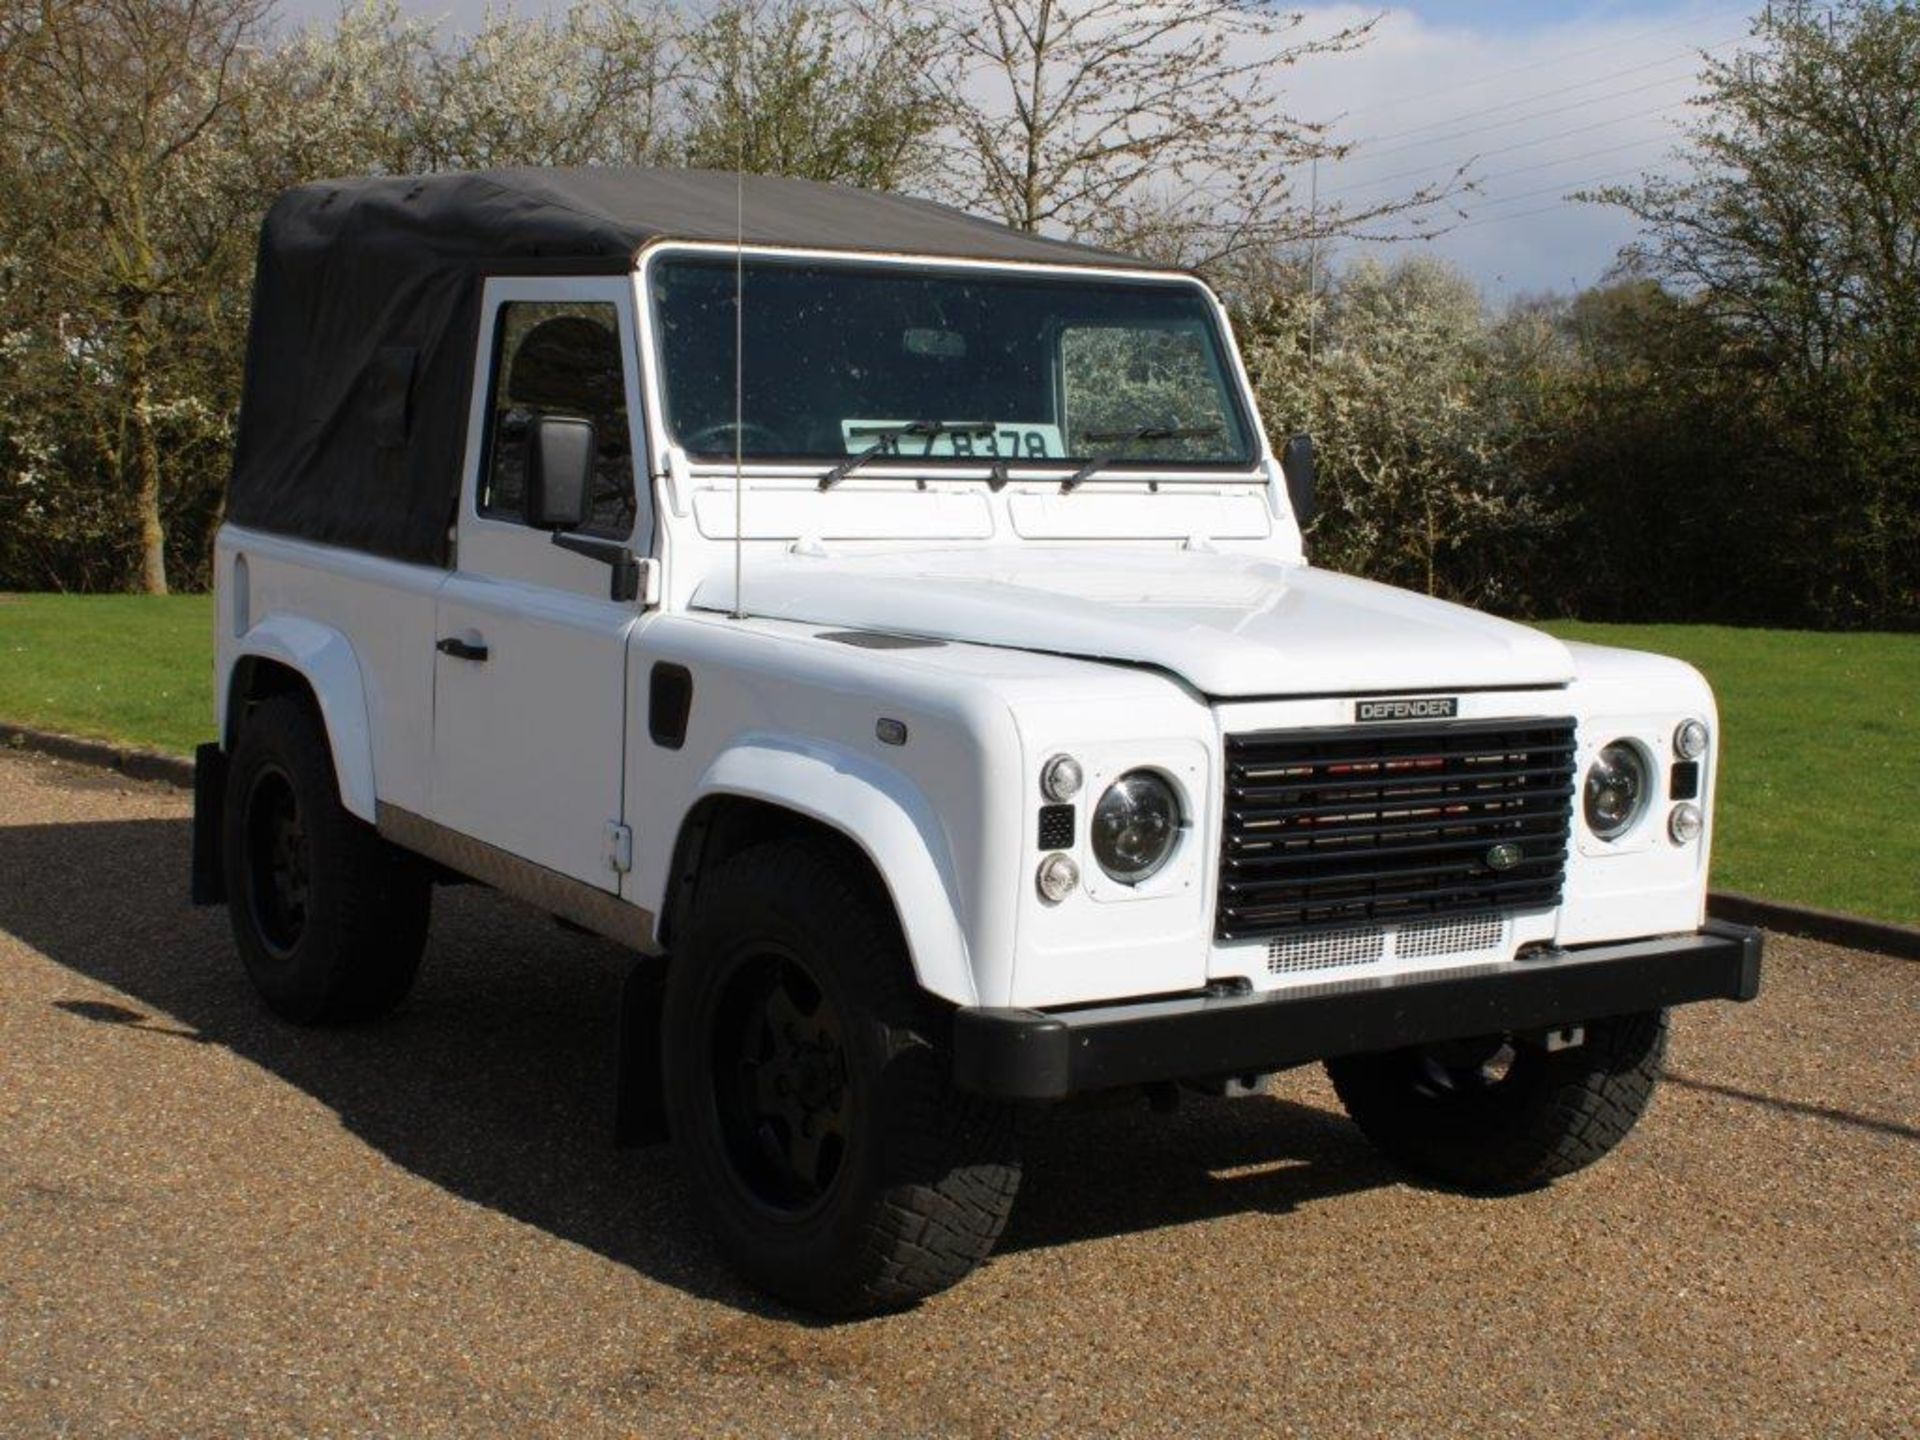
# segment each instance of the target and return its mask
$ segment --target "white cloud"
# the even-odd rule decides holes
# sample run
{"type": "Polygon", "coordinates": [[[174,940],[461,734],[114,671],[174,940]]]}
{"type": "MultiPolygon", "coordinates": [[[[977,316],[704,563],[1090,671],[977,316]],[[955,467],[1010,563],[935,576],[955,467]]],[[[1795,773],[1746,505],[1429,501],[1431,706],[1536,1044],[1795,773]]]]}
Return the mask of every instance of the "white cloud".
{"type": "MultiPolygon", "coordinates": [[[[1315,119],[1342,116],[1338,134],[1359,143],[1347,162],[1321,166],[1320,193],[1330,199],[1356,202],[1445,177],[1464,163],[1481,188],[1460,198],[1454,228],[1428,245],[1475,276],[1493,296],[1591,283],[1633,235],[1632,221],[1618,211],[1564,200],[1574,190],[1669,167],[1704,48],[1725,56],[1746,34],[1751,5],[1718,2],[1674,6],[1668,13],[1530,23],[1524,30],[1492,24],[1454,25],[1428,23],[1415,5],[1390,12],[1362,52],[1307,61],[1287,75],[1289,108],[1315,119]]],[[[1329,29],[1366,14],[1355,6],[1310,9],[1308,24],[1329,29]]]]}

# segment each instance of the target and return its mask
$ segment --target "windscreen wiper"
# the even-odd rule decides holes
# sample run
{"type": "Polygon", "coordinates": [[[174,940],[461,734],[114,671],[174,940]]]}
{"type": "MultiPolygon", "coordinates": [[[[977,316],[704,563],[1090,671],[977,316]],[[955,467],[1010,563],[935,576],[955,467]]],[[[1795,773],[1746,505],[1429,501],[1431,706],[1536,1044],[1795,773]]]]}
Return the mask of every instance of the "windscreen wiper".
{"type": "Polygon", "coordinates": [[[874,458],[884,455],[905,459],[890,448],[891,442],[903,437],[924,438],[928,441],[927,453],[931,454],[932,440],[943,435],[992,436],[997,427],[988,421],[959,421],[917,420],[899,425],[873,428],[872,432],[876,438],[870,447],[838,463],[820,479],[818,487],[821,491],[829,490],[874,458]]]}
{"type": "MultiPolygon", "coordinates": [[[[1084,438],[1091,443],[1107,444],[1207,438],[1219,434],[1219,426],[1181,427],[1153,425],[1118,431],[1087,432],[1084,438]]],[[[1065,494],[1071,492],[1109,466],[1125,458],[1123,454],[1108,452],[1089,460],[1070,476],[1063,480],[1060,493],[1065,494]]]]}

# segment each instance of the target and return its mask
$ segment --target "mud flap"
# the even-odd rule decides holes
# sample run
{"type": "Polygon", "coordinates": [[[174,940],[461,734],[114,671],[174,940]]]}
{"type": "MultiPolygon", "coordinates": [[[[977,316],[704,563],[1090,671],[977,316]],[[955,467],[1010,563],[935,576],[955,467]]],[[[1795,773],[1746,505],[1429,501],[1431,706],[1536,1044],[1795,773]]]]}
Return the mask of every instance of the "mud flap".
{"type": "Polygon", "coordinates": [[[623,982],[618,1007],[618,1041],[614,1115],[614,1143],[620,1147],[636,1147],[662,1143],[670,1138],[665,1115],[660,1040],[665,987],[665,960],[645,958],[632,963],[623,982]]]}
{"type": "Polygon", "coordinates": [[[205,743],[196,748],[193,785],[194,800],[191,843],[190,899],[193,904],[204,906],[224,903],[226,899],[223,848],[224,799],[229,758],[218,743],[205,743]]]}

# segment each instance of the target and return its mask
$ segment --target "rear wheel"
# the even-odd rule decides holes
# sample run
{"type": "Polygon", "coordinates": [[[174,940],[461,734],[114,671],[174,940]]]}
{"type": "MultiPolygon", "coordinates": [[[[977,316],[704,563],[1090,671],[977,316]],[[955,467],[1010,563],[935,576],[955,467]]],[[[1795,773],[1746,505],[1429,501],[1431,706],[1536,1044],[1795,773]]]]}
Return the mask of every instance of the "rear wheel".
{"type": "Polygon", "coordinates": [[[426,937],[431,897],[430,880],[420,862],[389,844],[342,807],[324,729],[309,703],[294,695],[266,699],[248,717],[235,747],[225,795],[224,846],[229,911],[239,953],[251,980],[273,1011],[298,1023],[343,1023],[384,1014],[404,998],[415,980],[426,937]]]}
{"type": "Polygon", "coordinates": [[[1413,1172],[1476,1192],[1509,1193],[1534,1188],[1590,1165],[1621,1144],[1647,1107],[1659,1076],[1667,1035],[1667,1012],[1654,1011],[1587,1023],[1582,1043],[1556,1051],[1505,1035],[1329,1061],[1325,1067],[1348,1114],[1383,1153],[1413,1172]]]}
{"type": "Polygon", "coordinates": [[[703,1214],[728,1260],[753,1284],[795,1304],[831,1315],[865,1313],[905,1305],[957,1282],[985,1259],[1005,1223],[1018,1183],[1011,1110],[955,1090],[946,1048],[947,1016],[912,981],[897,922],[854,863],[830,844],[787,841],[757,847],[732,858],[703,886],[685,946],[678,950],[668,977],[664,1027],[664,1084],[670,1127],[703,1214]]]}

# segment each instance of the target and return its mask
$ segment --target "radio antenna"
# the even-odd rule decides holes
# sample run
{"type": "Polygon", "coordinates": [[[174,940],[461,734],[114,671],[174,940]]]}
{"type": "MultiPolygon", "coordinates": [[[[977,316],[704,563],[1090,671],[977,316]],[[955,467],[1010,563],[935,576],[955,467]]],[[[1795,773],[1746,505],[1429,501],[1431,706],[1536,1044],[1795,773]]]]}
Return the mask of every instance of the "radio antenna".
{"type": "Polygon", "coordinates": [[[744,539],[743,513],[744,509],[743,462],[744,406],[743,395],[744,373],[744,299],[743,268],[744,228],[744,120],[742,116],[740,138],[736,161],[735,333],[734,456],[734,577],[732,619],[745,619],[742,590],[744,539]]]}

